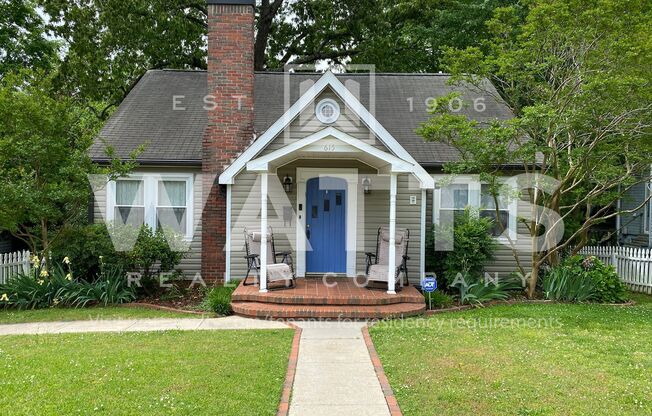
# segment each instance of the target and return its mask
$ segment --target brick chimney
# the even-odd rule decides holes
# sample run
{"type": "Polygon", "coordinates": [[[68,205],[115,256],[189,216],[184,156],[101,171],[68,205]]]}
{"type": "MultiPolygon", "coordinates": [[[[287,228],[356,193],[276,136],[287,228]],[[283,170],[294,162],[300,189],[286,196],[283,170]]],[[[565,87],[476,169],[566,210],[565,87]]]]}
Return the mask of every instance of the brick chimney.
{"type": "Polygon", "coordinates": [[[226,235],[226,187],[218,184],[218,177],[229,165],[251,142],[253,135],[254,55],[254,10],[255,0],[208,0],[208,69],[207,74],[208,90],[217,106],[208,112],[208,122],[203,141],[202,157],[203,195],[208,195],[202,217],[202,277],[206,280],[222,281],[225,275],[226,267],[225,239],[226,235]]]}

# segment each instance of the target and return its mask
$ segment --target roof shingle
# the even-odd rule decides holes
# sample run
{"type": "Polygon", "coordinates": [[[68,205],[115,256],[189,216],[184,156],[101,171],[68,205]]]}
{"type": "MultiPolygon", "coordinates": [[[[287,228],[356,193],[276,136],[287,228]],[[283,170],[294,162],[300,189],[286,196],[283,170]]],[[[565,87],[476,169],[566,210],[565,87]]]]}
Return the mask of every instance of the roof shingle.
{"type": "MultiPolygon", "coordinates": [[[[91,157],[98,160],[105,158],[103,141],[114,147],[118,156],[127,158],[131,151],[143,143],[148,144],[138,160],[145,162],[197,164],[201,162],[203,133],[207,122],[204,99],[207,93],[206,71],[155,70],[147,72],[122,103],[105,125],[90,150],[91,157]]],[[[492,96],[484,95],[472,88],[461,89],[447,84],[450,76],[438,74],[375,74],[372,78],[367,74],[337,74],[338,78],[415,159],[424,166],[437,166],[456,159],[458,155],[455,149],[441,143],[427,143],[414,131],[429,118],[426,101],[433,97],[439,97],[454,91],[462,92],[464,102],[470,102],[481,97],[486,107],[483,112],[476,112],[472,107],[465,107],[460,111],[479,121],[503,120],[511,118],[512,114],[506,105],[492,96]]],[[[293,74],[289,76],[289,95],[285,94],[286,77],[284,73],[263,72],[255,74],[255,129],[258,134],[262,133],[284,113],[287,108],[299,98],[302,87],[319,78],[322,74],[293,74]]]]}

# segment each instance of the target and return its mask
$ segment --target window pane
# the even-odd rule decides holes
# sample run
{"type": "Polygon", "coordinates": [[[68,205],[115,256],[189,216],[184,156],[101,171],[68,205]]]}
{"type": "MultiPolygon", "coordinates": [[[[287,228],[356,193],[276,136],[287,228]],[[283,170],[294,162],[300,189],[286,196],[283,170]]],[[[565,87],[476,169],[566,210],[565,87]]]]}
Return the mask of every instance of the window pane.
{"type": "Polygon", "coordinates": [[[115,207],[115,223],[121,225],[131,225],[135,227],[141,227],[144,223],[144,208],[140,207],[115,207]]]}
{"type": "Polygon", "coordinates": [[[157,227],[170,229],[178,233],[185,235],[187,230],[186,223],[186,208],[157,208],[157,227]]]}
{"type": "Polygon", "coordinates": [[[447,209],[455,208],[456,209],[464,209],[469,203],[469,188],[468,184],[451,184],[441,189],[441,207],[447,209]]]}
{"type": "Polygon", "coordinates": [[[493,220],[494,224],[491,230],[490,229],[490,234],[497,237],[503,235],[503,228],[506,232],[509,228],[509,211],[500,210],[499,222],[496,221],[496,210],[481,210],[480,213],[480,217],[485,218],[489,218],[493,220]]]}
{"type": "Polygon", "coordinates": [[[118,180],[116,183],[116,205],[127,206],[143,206],[143,182],[136,180],[118,180]]]}
{"type": "MultiPolygon", "coordinates": [[[[491,209],[495,209],[495,204],[494,198],[489,189],[489,185],[483,184],[481,187],[481,204],[482,208],[491,209]]],[[[507,202],[504,196],[499,194],[498,196],[499,208],[502,209],[507,209],[507,202]]]]}
{"type": "Polygon", "coordinates": [[[159,181],[158,190],[158,206],[167,206],[186,207],[186,181],[159,181]]]}

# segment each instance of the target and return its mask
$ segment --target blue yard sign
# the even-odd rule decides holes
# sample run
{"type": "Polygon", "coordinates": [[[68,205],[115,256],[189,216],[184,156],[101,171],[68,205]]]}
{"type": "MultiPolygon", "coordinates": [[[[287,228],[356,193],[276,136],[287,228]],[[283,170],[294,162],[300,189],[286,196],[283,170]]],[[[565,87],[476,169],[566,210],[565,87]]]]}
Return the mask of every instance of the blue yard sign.
{"type": "Polygon", "coordinates": [[[437,290],[437,282],[436,277],[431,276],[427,276],[422,280],[421,285],[423,291],[427,293],[431,293],[437,290]]]}

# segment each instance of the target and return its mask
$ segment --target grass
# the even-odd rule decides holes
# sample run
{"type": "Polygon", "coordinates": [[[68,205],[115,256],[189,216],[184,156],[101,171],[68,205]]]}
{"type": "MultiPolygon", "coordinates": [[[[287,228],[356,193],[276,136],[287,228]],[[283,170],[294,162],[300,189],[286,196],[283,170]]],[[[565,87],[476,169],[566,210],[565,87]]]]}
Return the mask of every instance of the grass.
{"type": "Polygon", "coordinates": [[[200,315],[188,314],[176,312],[158,310],[141,307],[95,307],[91,308],[55,308],[31,310],[0,310],[0,324],[5,324],[35,322],[65,321],[103,319],[103,320],[114,319],[160,318],[200,318],[200,315]]]}
{"type": "Polygon", "coordinates": [[[180,331],[110,334],[77,334],[0,337],[0,384],[2,392],[0,415],[65,415],[90,414],[123,415],[276,415],[286,371],[293,334],[292,330],[260,330],[256,331],[180,331]]]}
{"type": "Polygon", "coordinates": [[[555,304],[506,305],[429,317],[381,323],[371,328],[371,335],[404,415],[577,415],[652,414],[652,296],[634,295],[638,305],[631,307],[555,304]]]}

